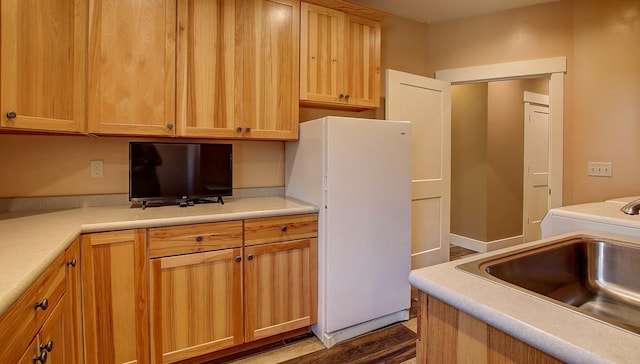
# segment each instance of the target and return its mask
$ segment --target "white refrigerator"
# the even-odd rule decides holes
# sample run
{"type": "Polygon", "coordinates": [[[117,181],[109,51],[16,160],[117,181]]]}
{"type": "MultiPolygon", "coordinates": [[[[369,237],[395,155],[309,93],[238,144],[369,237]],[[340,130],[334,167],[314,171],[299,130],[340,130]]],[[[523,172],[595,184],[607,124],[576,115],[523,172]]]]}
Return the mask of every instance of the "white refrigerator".
{"type": "Polygon", "coordinates": [[[299,141],[285,143],[285,195],[312,203],[319,207],[318,238],[318,323],[311,328],[326,347],[387,325],[409,319],[410,285],[408,280],[411,264],[411,124],[407,122],[337,117],[327,117],[301,123],[299,141]]]}

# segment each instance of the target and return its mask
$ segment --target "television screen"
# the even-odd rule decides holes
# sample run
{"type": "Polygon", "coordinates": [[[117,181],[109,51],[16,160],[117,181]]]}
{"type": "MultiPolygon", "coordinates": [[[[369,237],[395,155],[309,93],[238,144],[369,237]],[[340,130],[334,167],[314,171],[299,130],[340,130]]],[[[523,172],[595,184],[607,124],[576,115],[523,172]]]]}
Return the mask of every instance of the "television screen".
{"type": "Polygon", "coordinates": [[[194,200],[219,197],[232,195],[232,144],[180,143],[157,142],[129,142],[129,170],[130,174],[129,197],[130,201],[162,201],[171,202],[185,200],[194,200]]]}

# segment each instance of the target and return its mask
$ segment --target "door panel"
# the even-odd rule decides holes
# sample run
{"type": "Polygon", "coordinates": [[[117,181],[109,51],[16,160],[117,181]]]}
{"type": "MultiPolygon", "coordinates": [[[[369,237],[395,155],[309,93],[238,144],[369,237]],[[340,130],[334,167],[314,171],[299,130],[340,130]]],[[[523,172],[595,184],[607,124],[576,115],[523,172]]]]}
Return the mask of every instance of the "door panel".
{"type": "Polygon", "coordinates": [[[540,222],[548,210],[549,206],[549,112],[548,106],[535,105],[527,102],[525,106],[525,136],[524,169],[525,173],[524,180],[524,200],[523,204],[524,214],[524,242],[541,239],[540,222]]]}
{"type": "Polygon", "coordinates": [[[387,70],[386,115],[387,120],[409,120],[412,124],[412,255],[412,269],[448,261],[449,255],[450,213],[451,129],[451,90],[450,83],[392,70],[387,70]],[[433,224],[438,224],[437,230],[433,224]]]}

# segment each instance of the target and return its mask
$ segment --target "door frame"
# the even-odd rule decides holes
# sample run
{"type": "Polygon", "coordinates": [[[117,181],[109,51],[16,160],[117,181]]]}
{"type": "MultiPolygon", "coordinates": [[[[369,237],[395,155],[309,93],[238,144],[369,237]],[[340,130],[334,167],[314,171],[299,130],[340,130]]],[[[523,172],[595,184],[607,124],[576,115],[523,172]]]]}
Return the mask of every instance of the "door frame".
{"type": "Polygon", "coordinates": [[[435,79],[451,82],[452,85],[539,77],[549,77],[549,128],[550,132],[549,141],[549,187],[550,191],[549,202],[549,208],[561,207],[563,191],[563,150],[564,96],[564,75],[567,70],[566,57],[558,57],[493,64],[435,71],[435,79]]]}

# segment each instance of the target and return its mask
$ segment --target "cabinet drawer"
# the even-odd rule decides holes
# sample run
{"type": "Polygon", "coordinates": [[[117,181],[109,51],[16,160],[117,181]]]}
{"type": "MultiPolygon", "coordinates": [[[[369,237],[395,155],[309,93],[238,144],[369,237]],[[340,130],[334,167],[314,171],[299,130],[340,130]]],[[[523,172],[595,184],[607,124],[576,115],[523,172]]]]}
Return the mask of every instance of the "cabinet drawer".
{"type": "Polygon", "coordinates": [[[63,253],[54,262],[0,318],[0,363],[16,362],[25,351],[29,344],[45,321],[64,295],[65,289],[65,262],[63,253]]]}
{"type": "Polygon", "coordinates": [[[317,235],[317,214],[306,214],[304,215],[299,215],[283,216],[268,218],[250,219],[245,221],[245,246],[255,245],[259,244],[316,237],[317,235]]]}
{"type": "Polygon", "coordinates": [[[154,258],[166,256],[185,254],[229,248],[241,246],[243,233],[242,226],[242,221],[229,221],[222,222],[177,226],[162,228],[153,228],[149,229],[149,257],[154,258]]]}

